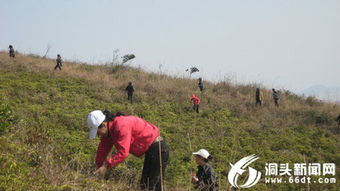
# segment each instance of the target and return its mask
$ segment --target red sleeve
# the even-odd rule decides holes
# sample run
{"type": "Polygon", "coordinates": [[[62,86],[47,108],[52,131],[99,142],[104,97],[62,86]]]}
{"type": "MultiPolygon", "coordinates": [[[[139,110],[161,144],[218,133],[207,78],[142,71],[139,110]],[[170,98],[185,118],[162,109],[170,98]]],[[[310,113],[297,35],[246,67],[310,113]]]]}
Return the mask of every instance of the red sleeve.
{"type": "Polygon", "coordinates": [[[114,132],[116,139],[115,146],[117,150],[117,153],[113,154],[108,160],[107,162],[109,168],[113,166],[114,167],[121,163],[122,162],[128,157],[130,149],[131,141],[131,125],[127,124],[119,124],[121,125],[117,126],[117,131],[114,132]]]}
{"type": "Polygon", "coordinates": [[[106,138],[102,138],[98,146],[96,157],[96,162],[97,168],[101,167],[104,161],[105,161],[108,154],[111,150],[113,145],[113,140],[108,137],[104,137],[106,138]]]}

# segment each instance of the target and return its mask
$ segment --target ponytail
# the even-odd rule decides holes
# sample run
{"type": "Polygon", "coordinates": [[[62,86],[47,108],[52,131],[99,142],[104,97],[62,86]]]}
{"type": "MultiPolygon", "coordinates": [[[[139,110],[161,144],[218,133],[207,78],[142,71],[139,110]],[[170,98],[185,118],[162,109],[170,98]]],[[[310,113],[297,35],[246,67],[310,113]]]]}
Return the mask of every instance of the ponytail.
{"type": "Polygon", "coordinates": [[[114,114],[107,110],[103,110],[105,111],[102,111],[105,116],[104,122],[106,122],[114,120],[115,117],[120,116],[124,116],[125,114],[123,112],[119,111],[115,114],[114,114]]]}
{"type": "Polygon", "coordinates": [[[125,116],[125,114],[123,112],[119,111],[117,113],[116,111],[115,117],[120,116],[125,116]]]}
{"type": "Polygon", "coordinates": [[[208,162],[214,158],[210,155],[209,155],[207,159],[204,159],[205,162],[208,162]]]}

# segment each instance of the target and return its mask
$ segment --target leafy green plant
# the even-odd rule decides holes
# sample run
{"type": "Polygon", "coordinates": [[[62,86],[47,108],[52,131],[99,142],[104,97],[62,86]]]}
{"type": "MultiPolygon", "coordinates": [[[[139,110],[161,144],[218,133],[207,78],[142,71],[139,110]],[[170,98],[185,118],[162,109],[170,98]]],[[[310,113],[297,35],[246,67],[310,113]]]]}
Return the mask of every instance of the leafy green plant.
{"type": "Polygon", "coordinates": [[[12,124],[14,123],[15,119],[15,118],[9,106],[3,103],[1,103],[0,106],[0,137],[3,134],[8,132],[12,124]]]}

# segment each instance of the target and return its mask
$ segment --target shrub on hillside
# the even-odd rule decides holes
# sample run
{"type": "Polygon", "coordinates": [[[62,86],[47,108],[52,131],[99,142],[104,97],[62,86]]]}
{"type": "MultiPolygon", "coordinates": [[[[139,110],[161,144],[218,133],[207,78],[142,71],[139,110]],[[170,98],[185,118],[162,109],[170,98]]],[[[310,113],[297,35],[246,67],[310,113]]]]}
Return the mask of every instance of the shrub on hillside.
{"type": "Polygon", "coordinates": [[[308,104],[310,106],[315,106],[320,104],[320,101],[314,97],[313,96],[309,96],[306,98],[306,102],[305,100],[306,104],[308,104]]]}
{"type": "Polygon", "coordinates": [[[10,127],[13,123],[15,119],[8,105],[4,104],[1,104],[0,107],[0,135],[2,135],[7,132],[8,132],[10,127]]]}
{"type": "Polygon", "coordinates": [[[329,124],[333,121],[332,114],[328,112],[321,112],[313,111],[309,111],[308,113],[309,121],[313,121],[312,122],[320,125],[323,124],[329,124]]]}

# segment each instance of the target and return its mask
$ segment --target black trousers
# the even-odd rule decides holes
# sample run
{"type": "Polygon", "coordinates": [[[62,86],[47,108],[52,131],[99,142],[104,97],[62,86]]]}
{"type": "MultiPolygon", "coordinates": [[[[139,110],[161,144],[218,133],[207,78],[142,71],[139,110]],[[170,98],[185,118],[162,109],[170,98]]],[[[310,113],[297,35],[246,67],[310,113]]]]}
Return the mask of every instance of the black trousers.
{"type": "Polygon", "coordinates": [[[132,102],[133,93],[129,94],[131,93],[128,93],[128,100],[132,101],[130,102],[132,103],[132,102]]]}
{"type": "Polygon", "coordinates": [[[157,142],[153,143],[145,154],[144,164],[140,186],[142,190],[155,191],[161,191],[161,181],[164,183],[163,181],[165,176],[165,171],[169,161],[169,150],[168,146],[165,141],[159,141],[161,142],[157,142]],[[159,147],[159,143],[161,147],[162,170],[162,176],[163,180],[161,180],[160,174],[161,170],[160,166],[159,147]]]}
{"type": "Polygon", "coordinates": [[[258,99],[256,99],[256,107],[259,103],[260,106],[262,106],[262,101],[258,99]]]}
{"type": "Polygon", "coordinates": [[[54,69],[55,71],[58,67],[61,71],[61,63],[57,63],[54,69]]]}
{"type": "Polygon", "coordinates": [[[194,104],[193,108],[198,114],[199,112],[199,104],[194,104]]]}

